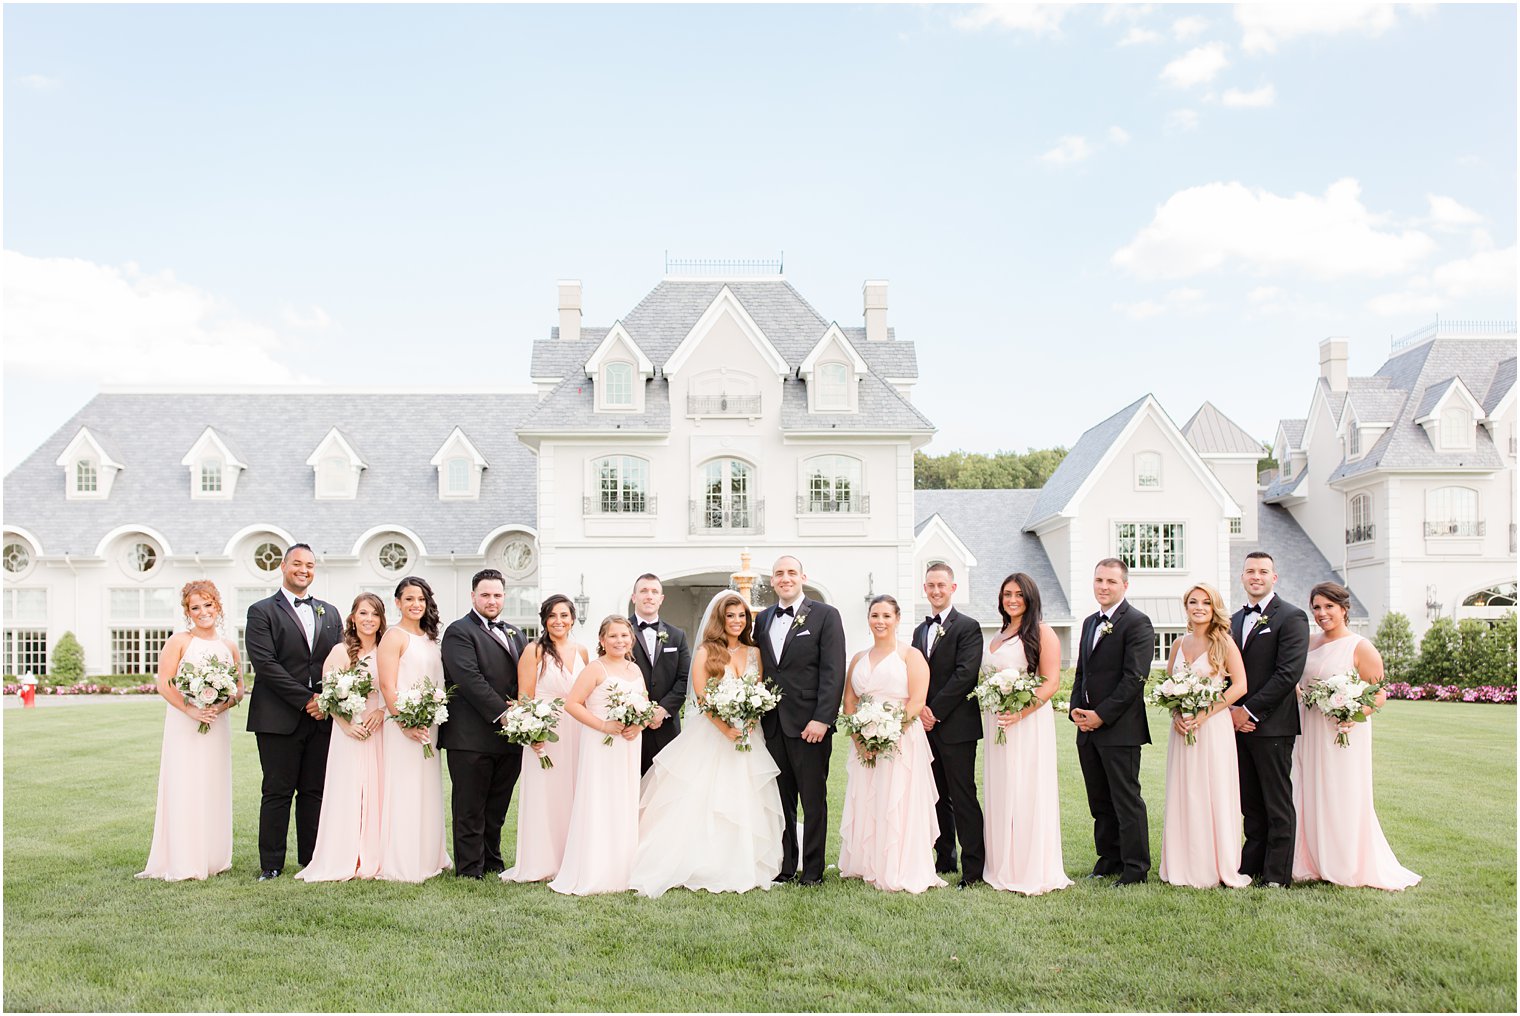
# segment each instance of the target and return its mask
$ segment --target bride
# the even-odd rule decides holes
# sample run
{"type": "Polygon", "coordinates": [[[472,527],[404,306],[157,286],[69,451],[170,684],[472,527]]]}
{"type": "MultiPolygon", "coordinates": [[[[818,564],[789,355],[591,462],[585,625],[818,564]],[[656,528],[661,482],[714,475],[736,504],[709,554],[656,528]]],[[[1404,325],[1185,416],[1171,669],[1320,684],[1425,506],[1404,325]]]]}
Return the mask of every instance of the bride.
{"type": "Polygon", "coordinates": [[[687,715],[692,717],[677,736],[654,760],[642,783],[638,845],[629,885],[641,895],[656,898],[675,885],[715,892],[769,889],[781,864],[782,813],[777,785],[778,770],[757,730],[745,732],[708,715],[691,716],[709,681],[760,670],[760,655],[752,634],[753,613],[742,597],[726,590],[710,601],[701,624],[702,641],[692,660],[687,715]],[[752,751],[735,750],[739,739],[748,737],[752,751]]]}

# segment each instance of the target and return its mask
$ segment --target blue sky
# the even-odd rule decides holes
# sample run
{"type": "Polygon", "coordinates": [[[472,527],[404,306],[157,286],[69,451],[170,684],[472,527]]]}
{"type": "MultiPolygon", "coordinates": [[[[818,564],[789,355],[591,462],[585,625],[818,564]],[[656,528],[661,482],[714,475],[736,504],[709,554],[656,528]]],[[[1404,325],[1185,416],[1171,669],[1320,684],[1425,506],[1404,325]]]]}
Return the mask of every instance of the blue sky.
{"type": "Polygon", "coordinates": [[[774,257],[784,249],[788,279],[827,317],[860,325],[862,280],[891,280],[889,322],[920,349],[918,404],[941,428],[930,451],[1069,446],[1084,429],[1150,390],[1181,424],[1205,397],[1260,437],[1306,409],[1320,338],[1349,335],[1353,372],[1374,371],[1390,339],[1434,318],[1515,318],[1516,83],[1514,6],[1257,6],[11,6],[4,8],[5,469],[13,467],[104,383],[526,384],[529,346],[555,323],[555,280],[583,280],[588,324],[611,324],[660,280],[665,250],[678,257],[774,257]]]}

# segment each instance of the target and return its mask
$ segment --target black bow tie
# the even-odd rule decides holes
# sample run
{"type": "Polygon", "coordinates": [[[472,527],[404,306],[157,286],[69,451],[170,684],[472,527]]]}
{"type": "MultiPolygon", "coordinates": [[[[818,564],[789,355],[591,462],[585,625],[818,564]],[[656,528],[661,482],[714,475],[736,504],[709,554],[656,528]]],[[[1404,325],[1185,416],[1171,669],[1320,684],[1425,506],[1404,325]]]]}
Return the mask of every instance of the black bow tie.
{"type": "Polygon", "coordinates": [[[488,620],[487,623],[489,629],[499,629],[505,632],[507,627],[505,623],[499,620],[488,620]]]}
{"type": "Polygon", "coordinates": [[[310,596],[305,597],[298,597],[294,598],[294,603],[295,607],[299,607],[303,605],[310,606],[313,604],[314,597],[310,596]]]}
{"type": "Polygon", "coordinates": [[[778,607],[776,614],[776,616],[795,616],[795,607],[778,607]]]}
{"type": "Polygon", "coordinates": [[[941,625],[941,615],[937,614],[932,616],[928,616],[924,619],[926,624],[941,625]]]}
{"type": "Polygon", "coordinates": [[[653,622],[639,621],[638,624],[638,628],[641,632],[646,629],[657,628],[659,623],[658,621],[653,622]]]}
{"type": "Polygon", "coordinates": [[[1264,611],[1262,605],[1258,604],[1252,604],[1244,606],[1243,610],[1245,614],[1253,613],[1260,614],[1264,611]]]}
{"type": "Polygon", "coordinates": [[[1100,625],[1109,621],[1110,620],[1109,615],[1101,612],[1098,616],[1096,623],[1100,625]]]}

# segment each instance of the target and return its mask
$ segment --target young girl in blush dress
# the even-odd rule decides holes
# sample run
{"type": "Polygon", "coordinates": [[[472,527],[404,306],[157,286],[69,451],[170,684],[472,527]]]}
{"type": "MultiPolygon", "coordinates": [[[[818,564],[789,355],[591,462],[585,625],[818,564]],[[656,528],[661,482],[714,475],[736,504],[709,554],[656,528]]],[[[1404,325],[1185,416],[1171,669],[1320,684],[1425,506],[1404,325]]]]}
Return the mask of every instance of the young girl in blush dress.
{"type": "Polygon", "coordinates": [[[146,868],[135,877],[176,881],[190,879],[201,880],[230,868],[232,859],[231,723],[221,721],[222,714],[240,701],[245,691],[240,677],[233,698],[205,707],[186,701],[173,682],[183,663],[198,664],[213,658],[242,672],[236,643],[220,636],[218,627],[224,615],[219,594],[213,583],[198,579],[182,587],[181,604],[191,628],[170,637],[160,656],[155,685],[167,703],[153,836],[146,868]],[[203,722],[211,727],[204,735],[198,731],[203,722]]]}
{"type": "MultiPolygon", "coordinates": [[[[521,773],[517,823],[515,864],[499,876],[505,882],[531,882],[551,879],[558,873],[564,853],[573,805],[581,724],[562,711],[555,731],[559,741],[532,745],[535,757],[527,759],[521,773]],[[545,770],[536,761],[547,753],[554,766],[545,770]]],[[[542,635],[524,651],[517,669],[519,699],[568,699],[578,675],[588,663],[588,651],[570,638],[577,617],[573,601],[560,593],[544,599],[539,612],[542,635]]]]}
{"type": "Polygon", "coordinates": [[[607,718],[609,695],[615,690],[628,695],[644,695],[642,672],[630,657],[634,635],[628,618],[614,614],[603,620],[598,630],[598,658],[580,672],[566,700],[566,711],[586,729],[580,730],[575,791],[564,855],[557,876],[548,885],[555,892],[577,896],[628,891],[632,864],[638,841],[638,818],[641,726],[622,724],[607,718]],[[604,738],[611,736],[613,744],[604,744],[604,738]]]}
{"type": "Polygon", "coordinates": [[[378,873],[381,857],[382,738],[379,733],[385,716],[376,668],[376,652],[386,627],[384,604],[374,593],[361,593],[354,601],[345,623],[343,641],[333,648],[323,666],[324,680],[336,672],[363,665],[371,676],[372,687],[363,712],[353,723],[338,715],[332,717],[336,729],[330,742],[316,845],[310,862],[295,878],[308,882],[371,879],[378,873]]]}

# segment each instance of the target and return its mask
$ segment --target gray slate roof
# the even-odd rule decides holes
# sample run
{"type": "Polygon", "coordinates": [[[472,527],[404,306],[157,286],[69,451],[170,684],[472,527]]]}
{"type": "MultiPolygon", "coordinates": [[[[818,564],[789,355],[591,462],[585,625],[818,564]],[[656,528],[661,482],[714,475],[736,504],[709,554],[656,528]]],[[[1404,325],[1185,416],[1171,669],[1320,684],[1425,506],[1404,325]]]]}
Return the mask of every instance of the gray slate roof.
{"type": "Polygon", "coordinates": [[[1262,495],[1263,500],[1270,502],[1292,494],[1297,487],[1301,484],[1308,471],[1307,466],[1295,476],[1288,475],[1286,471],[1290,465],[1286,463],[1280,463],[1280,467],[1284,470],[1266,489],[1262,495]]]}
{"type": "Polygon", "coordinates": [[[1496,368],[1494,376],[1482,401],[1485,413],[1491,415],[1502,399],[1513,388],[1516,378],[1516,358],[1512,356],[1500,362],[1496,368]]]}
{"type": "Polygon", "coordinates": [[[1427,386],[1414,414],[1414,419],[1419,419],[1429,416],[1441,399],[1456,386],[1458,378],[1450,377],[1427,386]]]}
{"type": "Polygon", "coordinates": [[[486,535],[507,522],[536,525],[536,475],[533,455],[516,437],[517,422],[535,405],[534,395],[513,393],[353,394],[315,392],[308,394],[102,393],[92,399],[4,479],[5,520],[37,535],[47,555],[92,555],[104,534],[121,525],[144,524],[163,534],[175,555],[221,555],[229,538],[251,523],[276,526],[313,545],[320,554],[347,555],[363,532],[380,525],[400,525],[417,534],[430,554],[474,554],[486,535]],[[54,462],[82,426],[118,447],[117,457],[124,465],[105,501],[65,500],[63,469],[54,462]],[[240,474],[231,501],[191,500],[188,469],[179,462],[208,425],[237,449],[249,467],[240,474]],[[339,425],[369,465],[360,475],[356,500],[315,500],[313,469],[304,463],[332,427],[339,425]],[[437,496],[437,471],[428,462],[457,424],[490,464],[482,476],[479,501],[442,501],[437,496]]]}
{"type": "Polygon", "coordinates": [[[1049,478],[1031,509],[1025,524],[1031,527],[1062,512],[1068,505],[1090,473],[1096,468],[1113,443],[1150,396],[1146,395],[1084,432],[1049,478]]]}
{"type": "Polygon", "coordinates": [[[1261,457],[1267,454],[1261,443],[1223,414],[1210,402],[1205,401],[1181,429],[1190,444],[1201,454],[1248,454],[1261,457]]]}
{"type": "Polygon", "coordinates": [[[1378,423],[1390,423],[1395,420],[1407,399],[1408,393],[1403,391],[1380,389],[1350,391],[1349,398],[1351,407],[1356,419],[1363,425],[1378,423]]]}
{"type": "Polygon", "coordinates": [[[1279,421],[1291,448],[1300,449],[1307,424],[1307,418],[1285,419],[1279,421]]]}
{"type": "Polygon", "coordinates": [[[858,413],[809,413],[805,383],[797,379],[787,379],[782,388],[781,427],[785,430],[812,430],[920,432],[933,432],[934,425],[893,387],[876,374],[868,374],[858,381],[858,413]]]}
{"type": "Polygon", "coordinates": [[[1487,390],[1504,360],[1514,358],[1515,342],[1505,339],[1436,339],[1409,349],[1387,360],[1372,379],[1354,379],[1350,381],[1378,381],[1385,391],[1417,393],[1420,399],[1406,398],[1393,426],[1357,461],[1341,463],[1330,475],[1331,482],[1377,469],[1408,470],[1443,469],[1498,470],[1504,463],[1486,428],[1475,426],[1476,442],[1473,451],[1443,451],[1435,447],[1423,428],[1413,423],[1433,387],[1459,377],[1470,391],[1487,390]]]}
{"type": "MultiPolygon", "coordinates": [[[[1230,552],[1232,575],[1237,577],[1243,570],[1246,554],[1254,550],[1264,550],[1273,555],[1278,577],[1277,596],[1309,612],[1309,590],[1322,581],[1345,583],[1286,508],[1264,502],[1258,506],[1258,539],[1255,544],[1232,540],[1230,552]]],[[[1233,588],[1222,592],[1230,602],[1232,611],[1244,601],[1244,595],[1237,583],[1233,588]]],[[[1352,619],[1366,620],[1369,614],[1353,592],[1350,615],[1352,619]]]]}
{"type": "Polygon", "coordinates": [[[570,376],[549,392],[537,406],[523,418],[517,429],[523,432],[600,433],[669,433],[671,418],[668,381],[662,378],[644,381],[645,407],[641,413],[611,412],[596,413],[593,385],[583,377],[570,376]]]}
{"type": "Polygon", "coordinates": [[[999,624],[997,600],[1002,580],[1015,571],[1029,573],[1040,590],[1044,620],[1053,622],[1072,621],[1069,604],[1039,538],[1024,530],[1031,510],[1041,492],[1036,490],[1011,489],[1005,490],[914,490],[915,531],[920,531],[929,518],[937,513],[979,561],[970,579],[970,604],[966,612],[993,628],[999,624]]]}

